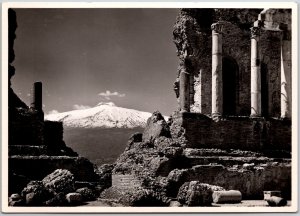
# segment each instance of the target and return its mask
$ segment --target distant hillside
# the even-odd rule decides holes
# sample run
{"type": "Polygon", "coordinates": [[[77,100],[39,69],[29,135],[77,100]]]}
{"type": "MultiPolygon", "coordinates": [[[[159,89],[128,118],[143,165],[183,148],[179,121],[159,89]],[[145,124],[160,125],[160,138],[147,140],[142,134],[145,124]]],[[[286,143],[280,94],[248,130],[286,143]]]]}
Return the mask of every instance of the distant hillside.
{"type": "Polygon", "coordinates": [[[81,155],[86,157],[97,164],[110,163],[114,162],[120,154],[124,151],[129,137],[136,132],[142,132],[151,113],[134,110],[115,106],[112,102],[108,103],[100,103],[96,106],[88,109],[76,110],[60,113],[46,115],[44,119],[54,121],[59,121],[63,122],[64,128],[64,139],[66,144],[81,155]]]}
{"type": "Polygon", "coordinates": [[[64,139],[67,145],[81,155],[86,157],[96,164],[100,165],[104,163],[113,163],[124,150],[126,147],[128,139],[133,133],[138,132],[142,132],[144,128],[137,128],[130,129],[126,128],[65,128],[64,133],[64,139]]]}

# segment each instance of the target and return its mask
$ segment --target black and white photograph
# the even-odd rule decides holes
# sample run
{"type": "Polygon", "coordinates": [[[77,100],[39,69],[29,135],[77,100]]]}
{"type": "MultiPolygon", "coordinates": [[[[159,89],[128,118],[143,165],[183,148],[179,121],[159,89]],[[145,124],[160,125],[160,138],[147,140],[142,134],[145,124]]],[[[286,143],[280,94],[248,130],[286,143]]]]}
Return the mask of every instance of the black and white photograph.
{"type": "Polygon", "coordinates": [[[192,3],[188,4],[162,3],[114,3],[3,3],[2,8],[3,18],[2,29],[2,211],[9,212],[178,212],[294,212],[298,210],[297,143],[297,114],[298,92],[297,57],[298,35],[297,4],[289,2],[245,3],[228,4],[224,3],[192,3]]]}

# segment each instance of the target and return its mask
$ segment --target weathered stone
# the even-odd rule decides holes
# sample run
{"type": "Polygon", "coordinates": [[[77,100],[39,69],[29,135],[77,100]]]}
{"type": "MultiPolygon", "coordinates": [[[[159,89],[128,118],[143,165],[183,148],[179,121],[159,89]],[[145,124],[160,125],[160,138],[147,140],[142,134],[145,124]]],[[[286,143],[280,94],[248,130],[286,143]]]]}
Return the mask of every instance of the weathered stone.
{"type": "Polygon", "coordinates": [[[143,141],[147,141],[152,142],[157,138],[161,136],[170,137],[170,132],[169,127],[167,123],[164,118],[160,112],[157,111],[152,114],[152,115],[147,121],[147,123],[145,129],[143,133],[143,141]]]}
{"type": "Polygon", "coordinates": [[[15,201],[21,199],[21,196],[18,194],[12,194],[10,197],[12,201],[15,201]]]}
{"type": "Polygon", "coordinates": [[[264,200],[266,200],[270,199],[271,196],[274,196],[281,197],[281,191],[264,191],[264,200]]]}
{"type": "Polygon", "coordinates": [[[68,204],[66,198],[65,194],[63,193],[58,193],[54,195],[54,197],[46,201],[45,204],[47,206],[66,206],[68,204]]]}
{"type": "Polygon", "coordinates": [[[246,163],[244,165],[243,163],[243,168],[248,169],[250,169],[254,167],[256,165],[253,163],[250,164],[246,163]]]}
{"type": "Polygon", "coordinates": [[[99,175],[99,184],[104,187],[101,188],[104,189],[110,187],[112,184],[112,171],[114,167],[114,165],[110,164],[104,164],[99,167],[98,166],[97,173],[98,177],[99,175]]]}
{"type": "Polygon", "coordinates": [[[213,198],[213,202],[216,203],[237,203],[241,202],[242,198],[242,195],[240,191],[234,190],[231,190],[227,191],[214,191],[212,196],[213,198]]]}
{"type": "Polygon", "coordinates": [[[82,199],[82,195],[78,193],[68,193],[66,196],[66,198],[67,202],[71,205],[77,205],[81,204],[83,200],[82,199]]]}
{"type": "Polygon", "coordinates": [[[9,199],[8,206],[24,206],[25,204],[24,200],[22,199],[17,200],[13,201],[14,200],[9,199]]]}
{"type": "Polygon", "coordinates": [[[210,206],[213,201],[212,195],[214,190],[224,190],[222,187],[201,183],[197,181],[190,181],[192,182],[187,182],[183,184],[180,188],[178,193],[177,198],[179,202],[188,206],[210,206]]]}
{"type": "Polygon", "coordinates": [[[96,198],[96,194],[93,192],[94,191],[86,187],[84,188],[80,188],[75,191],[80,194],[81,194],[83,202],[84,201],[88,201],[95,200],[96,198]]]}
{"type": "Polygon", "coordinates": [[[73,174],[67,170],[57,169],[52,173],[46,176],[42,181],[46,188],[57,193],[58,193],[62,192],[66,194],[70,192],[75,191],[74,183],[75,183],[73,174]]]}
{"type": "Polygon", "coordinates": [[[180,202],[176,201],[171,201],[169,206],[172,207],[182,207],[183,206],[180,202]]]}
{"type": "Polygon", "coordinates": [[[287,200],[281,197],[273,196],[272,196],[266,200],[268,202],[269,206],[283,206],[287,205],[287,200]]]}
{"type": "Polygon", "coordinates": [[[158,193],[157,191],[149,189],[141,188],[136,188],[132,190],[125,190],[121,197],[120,198],[119,202],[126,206],[168,206],[170,201],[163,193],[158,193]]]}
{"type": "Polygon", "coordinates": [[[44,204],[44,202],[52,197],[53,197],[53,193],[52,193],[45,187],[41,181],[30,181],[27,186],[22,190],[21,195],[21,196],[25,198],[26,204],[26,205],[33,206],[39,206],[44,204]]]}
{"type": "Polygon", "coordinates": [[[18,194],[12,194],[9,198],[8,205],[11,206],[20,206],[25,205],[24,199],[18,194]]]}

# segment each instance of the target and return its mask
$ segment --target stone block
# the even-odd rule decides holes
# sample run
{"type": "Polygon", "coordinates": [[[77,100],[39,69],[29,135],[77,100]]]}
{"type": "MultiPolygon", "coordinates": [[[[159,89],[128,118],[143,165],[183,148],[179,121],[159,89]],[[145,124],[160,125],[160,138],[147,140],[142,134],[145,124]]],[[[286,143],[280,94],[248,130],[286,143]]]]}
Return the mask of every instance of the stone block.
{"type": "Polygon", "coordinates": [[[242,199],[242,195],[240,191],[236,190],[230,190],[228,191],[214,191],[212,196],[213,198],[213,202],[216,203],[240,203],[242,199]]]}
{"type": "Polygon", "coordinates": [[[78,193],[68,193],[66,196],[66,198],[67,202],[71,205],[78,205],[82,203],[82,195],[78,193]]]}
{"type": "Polygon", "coordinates": [[[268,202],[269,206],[274,206],[276,207],[283,206],[287,205],[287,200],[281,197],[273,196],[272,196],[266,200],[268,202]]]}
{"type": "Polygon", "coordinates": [[[264,200],[266,200],[270,199],[271,196],[274,196],[281,197],[281,191],[264,191],[264,200]]]}

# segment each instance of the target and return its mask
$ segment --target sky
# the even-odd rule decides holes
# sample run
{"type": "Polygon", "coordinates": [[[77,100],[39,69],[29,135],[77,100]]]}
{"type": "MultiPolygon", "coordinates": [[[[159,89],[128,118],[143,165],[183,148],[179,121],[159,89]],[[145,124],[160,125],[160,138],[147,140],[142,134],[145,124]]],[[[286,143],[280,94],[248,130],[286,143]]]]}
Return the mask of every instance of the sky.
{"type": "Polygon", "coordinates": [[[43,101],[45,114],[50,113],[67,111],[92,107],[102,102],[113,102],[117,106],[150,112],[157,110],[161,111],[164,115],[170,115],[176,108],[177,104],[173,86],[177,73],[178,59],[175,45],[172,40],[173,27],[178,13],[178,9],[15,9],[17,16],[17,26],[14,48],[16,57],[13,63],[16,69],[16,73],[12,80],[12,88],[25,103],[29,104],[32,84],[36,81],[43,81],[43,101]]]}

